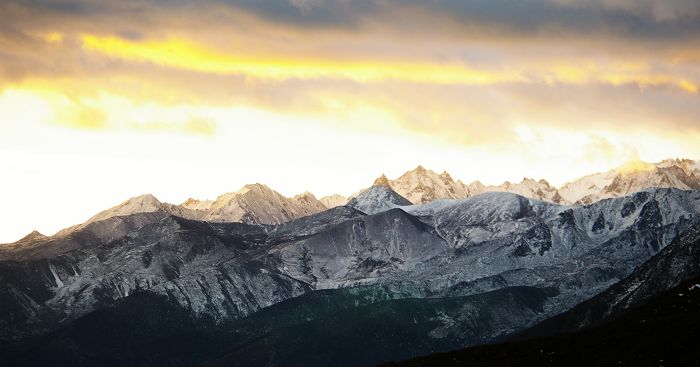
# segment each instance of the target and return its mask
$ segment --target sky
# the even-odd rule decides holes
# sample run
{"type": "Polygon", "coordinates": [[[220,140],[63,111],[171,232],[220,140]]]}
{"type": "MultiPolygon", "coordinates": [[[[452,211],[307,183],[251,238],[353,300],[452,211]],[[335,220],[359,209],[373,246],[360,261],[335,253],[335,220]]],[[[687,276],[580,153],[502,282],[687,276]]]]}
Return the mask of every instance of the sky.
{"type": "Polygon", "coordinates": [[[179,203],[190,197],[208,199],[258,181],[288,196],[308,191],[320,196],[336,193],[348,195],[370,185],[382,172],[392,179],[419,164],[439,172],[445,170],[467,183],[477,179],[487,184],[543,178],[556,185],[636,159],[654,162],[667,158],[700,159],[700,3],[696,0],[229,0],[101,0],[3,0],[0,7],[0,243],[14,241],[35,229],[49,235],[133,196],[151,192],[162,201],[179,203]]]}

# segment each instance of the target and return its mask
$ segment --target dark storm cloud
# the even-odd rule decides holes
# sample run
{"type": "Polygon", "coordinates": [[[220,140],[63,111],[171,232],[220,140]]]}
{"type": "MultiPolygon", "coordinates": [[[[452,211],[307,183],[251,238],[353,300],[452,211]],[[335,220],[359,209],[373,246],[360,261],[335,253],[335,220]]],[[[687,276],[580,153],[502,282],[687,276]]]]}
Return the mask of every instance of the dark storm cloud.
{"type": "Polygon", "coordinates": [[[561,37],[565,36],[586,37],[603,35],[630,39],[675,40],[698,36],[700,32],[700,2],[694,0],[668,1],[617,1],[613,0],[587,1],[558,1],[528,0],[522,1],[500,0],[432,0],[374,0],[317,1],[231,0],[224,3],[258,15],[263,18],[300,27],[356,27],[368,20],[375,20],[389,28],[400,29],[407,32],[435,32],[445,28],[471,37],[489,37],[493,36],[516,37],[542,36],[561,37]]]}
{"type": "Polygon", "coordinates": [[[693,0],[659,1],[637,0],[525,0],[521,1],[501,0],[330,0],[217,0],[207,1],[179,0],[175,1],[153,0],[137,1],[32,0],[28,1],[11,1],[6,3],[29,10],[36,18],[45,15],[100,16],[125,17],[129,16],[168,17],[171,12],[190,11],[192,16],[211,8],[222,8],[249,13],[268,21],[301,28],[318,27],[349,29],[360,27],[367,21],[406,32],[431,33],[447,29],[474,37],[488,37],[575,36],[579,37],[602,35],[634,39],[682,39],[699,36],[700,32],[700,2],[693,0]]]}

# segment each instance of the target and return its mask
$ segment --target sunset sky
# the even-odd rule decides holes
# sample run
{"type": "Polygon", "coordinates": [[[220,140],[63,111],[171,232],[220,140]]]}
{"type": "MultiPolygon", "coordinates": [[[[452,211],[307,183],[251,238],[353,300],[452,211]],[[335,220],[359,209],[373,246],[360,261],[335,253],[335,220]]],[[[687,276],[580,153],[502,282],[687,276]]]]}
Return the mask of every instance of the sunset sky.
{"type": "Polygon", "coordinates": [[[636,158],[651,162],[673,157],[700,158],[700,2],[696,0],[522,0],[269,0],[169,1],[7,0],[0,2],[0,183],[0,243],[16,240],[35,228],[49,235],[133,196],[151,192],[163,201],[179,203],[190,197],[205,199],[236,190],[246,183],[261,182],[288,196],[308,190],[319,196],[335,193],[347,195],[366,187],[383,172],[392,179],[420,164],[437,171],[447,170],[456,178],[493,184],[531,177],[558,185],[586,174],[610,169],[636,158]]]}

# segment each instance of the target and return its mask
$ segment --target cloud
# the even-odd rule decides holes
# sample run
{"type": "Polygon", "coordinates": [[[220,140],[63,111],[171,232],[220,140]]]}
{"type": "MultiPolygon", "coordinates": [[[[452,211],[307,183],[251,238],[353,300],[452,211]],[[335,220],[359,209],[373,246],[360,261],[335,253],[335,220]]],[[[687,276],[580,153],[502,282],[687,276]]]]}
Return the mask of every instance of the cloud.
{"type": "Polygon", "coordinates": [[[325,0],[289,0],[291,4],[305,12],[315,7],[322,6],[325,2],[325,0]]]}
{"type": "MultiPolygon", "coordinates": [[[[0,88],[30,88],[49,91],[79,100],[99,99],[100,95],[119,96],[128,100],[175,108],[180,106],[260,108],[286,114],[322,116],[331,122],[367,106],[390,115],[411,131],[466,145],[507,144],[517,138],[512,128],[519,123],[575,129],[633,130],[658,131],[662,124],[686,131],[700,131],[697,95],[700,82],[700,59],[696,50],[700,24],[695,2],[639,2],[604,0],[576,2],[557,0],[511,2],[498,0],[437,1],[223,1],[193,2],[131,1],[111,2],[35,0],[0,4],[5,20],[0,28],[0,88]]],[[[99,106],[67,108],[60,119],[75,127],[112,128],[111,107],[99,106]]],[[[178,120],[181,130],[215,135],[219,122],[189,125],[178,120]]],[[[164,119],[154,119],[148,125],[164,127],[164,119]]]]}
{"type": "Polygon", "coordinates": [[[554,4],[565,7],[581,8],[604,9],[610,11],[627,12],[655,20],[657,22],[672,21],[685,18],[686,19],[700,16],[700,3],[693,0],[668,0],[664,1],[654,0],[549,0],[554,4]]]}

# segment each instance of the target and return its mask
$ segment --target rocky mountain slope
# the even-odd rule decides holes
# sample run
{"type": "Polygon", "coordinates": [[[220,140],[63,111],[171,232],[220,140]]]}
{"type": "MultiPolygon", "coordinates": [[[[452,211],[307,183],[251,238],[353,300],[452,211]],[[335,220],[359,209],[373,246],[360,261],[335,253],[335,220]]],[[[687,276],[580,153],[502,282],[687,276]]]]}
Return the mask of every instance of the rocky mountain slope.
{"type": "Polygon", "coordinates": [[[545,321],[519,334],[515,340],[508,343],[472,348],[418,358],[390,366],[489,366],[507,363],[521,365],[564,365],[579,366],[602,365],[700,365],[700,358],[696,352],[697,333],[700,324],[700,226],[696,225],[680,236],[672,243],[635,270],[631,275],[600,294],[578,305],[569,311],[545,321]]]}
{"type": "Polygon", "coordinates": [[[397,193],[387,186],[379,185],[375,185],[362,191],[359,195],[351,199],[346,205],[368,214],[374,214],[395,208],[412,205],[412,203],[397,193]]]}
{"type": "Polygon", "coordinates": [[[681,235],[672,243],[635,270],[633,274],[596,296],[580,304],[568,311],[544,322],[528,330],[519,336],[522,338],[568,332],[572,332],[600,325],[619,318],[630,310],[646,303],[651,299],[663,292],[691,279],[700,277],[700,226],[696,226],[681,235]]]}
{"type": "MultiPolygon", "coordinates": [[[[372,208],[389,209],[370,214],[349,206],[336,208],[279,225],[209,222],[183,218],[149,199],[135,207],[150,211],[102,219],[56,236],[0,247],[0,341],[9,351],[35,347],[28,340],[93,322],[94,312],[116,312],[134,296],[165,300],[175,315],[187,315],[182,325],[207,323],[217,332],[284,304],[297,310],[288,323],[270,324],[267,330],[251,327],[214,344],[205,357],[236,355],[244,343],[252,352],[306,330],[318,330],[327,322],[338,325],[337,341],[363,340],[381,319],[386,351],[366,350],[376,359],[347,359],[349,365],[363,365],[497,340],[566,310],[622,279],[698,221],[700,192],[668,189],[643,191],[630,196],[600,201],[588,206],[562,206],[507,193],[488,193],[460,200],[440,200],[422,205],[395,207],[401,197],[384,186],[377,186],[360,201],[372,208]],[[318,309],[303,296],[324,292],[332,307],[318,309]],[[390,336],[402,329],[416,344],[402,344],[390,336]],[[365,316],[355,329],[351,321],[365,316]],[[397,318],[386,324],[390,314],[397,318]]],[[[166,347],[153,365],[177,362],[166,347]]],[[[303,351],[278,350],[292,364],[303,351]]],[[[322,340],[323,332],[308,334],[309,343],[322,340]]],[[[248,366],[255,361],[228,358],[248,366]]],[[[188,327],[186,333],[201,332],[188,327]]],[[[271,362],[262,357],[260,365],[271,362]]],[[[317,366],[330,361],[319,359],[317,366]]]]}

